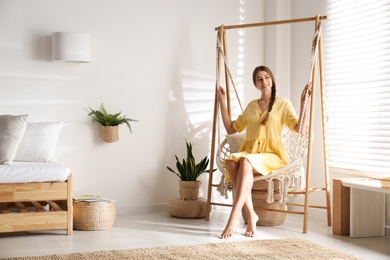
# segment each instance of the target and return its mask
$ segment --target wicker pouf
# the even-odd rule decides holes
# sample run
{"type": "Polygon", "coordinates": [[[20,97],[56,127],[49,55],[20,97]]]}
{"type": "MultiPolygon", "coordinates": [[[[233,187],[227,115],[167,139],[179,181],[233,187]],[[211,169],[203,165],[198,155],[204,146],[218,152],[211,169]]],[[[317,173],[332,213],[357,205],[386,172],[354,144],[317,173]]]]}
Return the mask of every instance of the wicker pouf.
{"type": "MultiPolygon", "coordinates": [[[[256,210],[256,208],[284,210],[288,209],[285,203],[281,204],[278,200],[279,196],[278,193],[274,193],[274,197],[275,201],[272,203],[267,203],[266,198],[267,200],[267,191],[268,183],[265,181],[258,181],[253,184],[253,189],[262,190],[258,192],[252,190],[252,199],[256,214],[258,215],[259,219],[256,224],[258,226],[274,226],[283,224],[285,220],[287,213],[285,212],[280,212],[264,210],[256,210]]],[[[274,190],[278,190],[279,181],[274,180],[274,190]]],[[[242,210],[242,215],[245,222],[247,222],[247,218],[246,214],[244,210],[242,210]]]]}
{"type": "Polygon", "coordinates": [[[73,223],[74,229],[81,230],[89,231],[94,230],[102,230],[110,228],[114,224],[115,220],[116,214],[115,206],[113,202],[100,201],[98,202],[73,202],[73,223]]]}
{"type": "MultiPolygon", "coordinates": [[[[267,197],[266,193],[252,193],[252,199],[256,214],[258,215],[259,219],[256,224],[258,226],[274,226],[283,224],[287,213],[283,212],[279,212],[263,210],[256,210],[256,208],[275,209],[282,210],[286,210],[287,208],[286,204],[280,204],[277,200],[276,194],[275,196],[275,202],[271,203],[266,203],[266,197],[267,197]]],[[[247,217],[245,212],[243,209],[242,214],[245,222],[247,222],[247,217]]]]}
{"type": "Polygon", "coordinates": [[[206,215],[206,206],[207,204],[205,199],[189,200],[183,200],[179,198],[174,198],[176,199],[172,199],[168,202],[168,206],[167,206],[169,214],[174,217],[183,218],[204,218],[206,215]]]}
{"type": "MultiPolygon", "coordinates": [[[[264,190],[264,191],[268,190],[268,181],[264,180],[259,180],[261,181],[255,181],[253,184],[252,190],[264,190]]],[[[274,186],[274,191],[278,191],[279,189],[279,181],[275,179],[273,180],[274,186]]]]}

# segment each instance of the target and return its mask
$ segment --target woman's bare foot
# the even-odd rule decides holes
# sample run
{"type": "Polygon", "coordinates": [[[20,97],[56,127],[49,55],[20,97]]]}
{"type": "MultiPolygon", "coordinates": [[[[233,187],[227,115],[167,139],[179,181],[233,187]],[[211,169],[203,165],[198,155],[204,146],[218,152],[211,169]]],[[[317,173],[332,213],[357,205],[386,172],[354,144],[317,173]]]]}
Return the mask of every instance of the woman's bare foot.
{"type": "Polygon", "coordinates": [[[259,218],[255,212],[256,211],[252,211],[249,215],[248,213],[247,226],[247,228],[245,232],[245,236],[250,237],[254,237],[256,233],[256,224],[259,219],[259,218]]]}
{"type": "Polygon", "coordinates": [[[220,236],[221,239],[225,239],[231,237],[235,232],[235,230],[238,224],[238,218],[233,218],[231,215],[226,226],[224,230],[220,236]]]}

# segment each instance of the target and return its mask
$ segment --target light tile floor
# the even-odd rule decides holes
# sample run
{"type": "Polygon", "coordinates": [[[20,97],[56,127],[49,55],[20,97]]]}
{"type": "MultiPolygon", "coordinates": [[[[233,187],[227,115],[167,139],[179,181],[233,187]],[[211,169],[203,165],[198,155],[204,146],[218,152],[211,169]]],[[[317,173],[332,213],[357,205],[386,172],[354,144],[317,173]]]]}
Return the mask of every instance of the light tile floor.
{"type": "Polygon", "coordinates": [[[170,217],[166,211],[160,211],[144,214],[118,215],[112,228],[101,231],[75,231],[72,236],[66,236],[64,231],[45,231],[25,233],[6,233],[0,234],[0,257],[31,256],[80,252],[108,250],[179,245],[185,245],[231,241],[243,241],[257,239],[300,238],[365,259],[390,259],[390,237],[361,238],[351,238],[347,236],[332,235],[332,228],[327,226],[326,221],[311,216],[309,220],[309,229],[307,234],[302,233],[303,216],[288,214],[283,225],[270,227],[257,227],[257,236],[253,238],[248,238],[242,235],[245,229],[244,221],[240,224],[234,237],[222,241],[218,236],[221,232],[227,220],[229,211],[221,210],[212,210],[210,222],[203,219],[183,219],[170,217]]]}

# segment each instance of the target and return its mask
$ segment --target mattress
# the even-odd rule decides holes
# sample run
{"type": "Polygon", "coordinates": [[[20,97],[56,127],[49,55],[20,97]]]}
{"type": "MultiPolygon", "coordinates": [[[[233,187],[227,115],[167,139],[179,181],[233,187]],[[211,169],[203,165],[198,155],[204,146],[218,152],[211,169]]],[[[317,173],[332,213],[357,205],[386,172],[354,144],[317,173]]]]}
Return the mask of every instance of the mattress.
{"type": "Polygon", "coordinates": [[[70,168],[67,167],[54,162],[14,162],[10,165],[0,165],[0,183],[18,183],[41,182],[66,181],[68,177],[71,172],[70,168]]]}

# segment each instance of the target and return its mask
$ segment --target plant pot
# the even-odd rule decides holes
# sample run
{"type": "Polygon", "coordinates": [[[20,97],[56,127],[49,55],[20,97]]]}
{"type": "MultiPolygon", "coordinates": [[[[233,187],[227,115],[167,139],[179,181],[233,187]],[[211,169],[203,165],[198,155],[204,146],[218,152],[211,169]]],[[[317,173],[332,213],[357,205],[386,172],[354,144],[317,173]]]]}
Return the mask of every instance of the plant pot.
{"type": "Polygon", "coordinates": [[[102,139],[106,142],[111,143],[115,142],[119,140],[118,126],[102,126],[102,139]]]}
{"type": "Polygon", "coordinates": [[[200,181],[179,181],[180,191],[180,198],[183,200],[197,200],[198,198],[199,190],[201,183],[200,181]]]}

